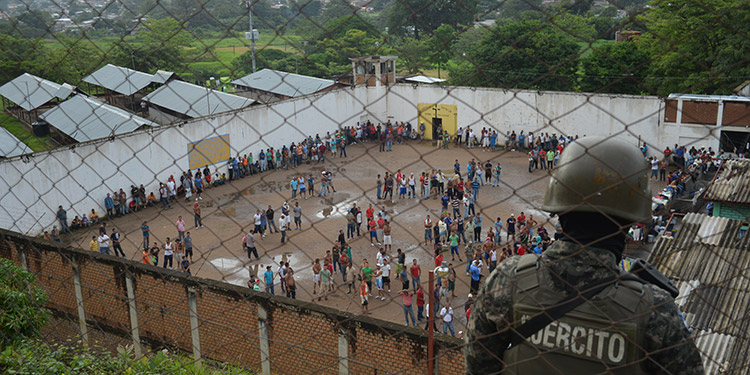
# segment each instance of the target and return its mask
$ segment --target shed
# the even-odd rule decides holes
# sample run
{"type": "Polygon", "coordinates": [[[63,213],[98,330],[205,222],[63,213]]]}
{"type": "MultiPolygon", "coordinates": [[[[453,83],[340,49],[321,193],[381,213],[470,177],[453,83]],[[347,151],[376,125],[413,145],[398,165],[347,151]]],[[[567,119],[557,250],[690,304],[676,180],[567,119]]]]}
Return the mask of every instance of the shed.
{"type": "Polygon", "coordinates": [[[154,82],[154,75],[111,64],[108,64],[88,76],[84,77],[82,81],[87,83],[93,86],[100,87],[105,89],[104,95],[107,103],[135,111],[138,109],[137,104],[146,93],[146,88],[154,82]]]}
{"type": "Polygon", "coordinates": [[[166,124],[179,120],[201,117],[244,108],[249,106],[256,101],[247,98],[226,93],[178,80],[172,80],[143,98],[148,104],[149,117],[162,124],[166,124]]]}
{"type": "Polygon", "coordinates": [[[750,221],[750,159],[731,159],[723,162],[721,167],[704,195],[705,199],[714,203],[714,215],[746,221],[750,221]]]}
{"type": "Polygon", "coordinates": [[[51,107],[50,102],[57,100],[65,100],[77,90],[76,87],[68,84],[59,84],[33,75],[28,73],[24,73],[0,87],[0,94],[3,98],[3,106],[5,110],[25,123],[30,124],[38,120],[39,114],[43,112],[51,107]]]}
{"type": "Polygon", "coordinates": [[[696,344],[702,356],[704,366],[707,374],[716,374],[720,373],[735,374],[745,373],[750,366],[750,292],[750,236],[747,232],[747,223],[738,220],[693,213],[684,216],[675,234],[658,237],[648,261],[665,275],[670,278],[681,292],[675,302],[682,312],[686,323],[691,330],[696,344]]]}
{"type": "Polygon", "coordinates": [[[146,126],[153,127],[159,125],[119,108],[99,101],[91,97],[82,94],[78,94],[40,116],[43,119],[58,131],[60,140],[66,143],[82,142],[124,134],[134,131],[146,126]]]}
{"type": "Polygon", "coordinates": [[[337,88],[344,86],[332,80],[268,69],[264,69],[257,72],[235,80],[231,82],[237,89],[238,94],[258,101],[264,103],[269,103],[280,100],[312,94],[331,90],[337,88]]]}

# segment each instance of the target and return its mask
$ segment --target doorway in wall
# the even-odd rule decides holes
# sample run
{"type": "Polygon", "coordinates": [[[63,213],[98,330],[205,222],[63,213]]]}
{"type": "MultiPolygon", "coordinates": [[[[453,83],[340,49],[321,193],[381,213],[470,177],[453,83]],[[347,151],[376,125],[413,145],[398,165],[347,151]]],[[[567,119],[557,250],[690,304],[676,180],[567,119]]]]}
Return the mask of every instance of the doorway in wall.
{"type": "Polygon", "coordinates": [[[432,120],[432,138],[433,140],[437,140],[439,138],[442,131],[442,118],[433,117],[432,120]]]}
{"type": "Polygon", "coordinates": [[[734,152],[735,147],[738,152],[748,153],[750,150],[750,132],[726,131],[721,130],[720,145],[719,150],[725,152],[734,152]]]}

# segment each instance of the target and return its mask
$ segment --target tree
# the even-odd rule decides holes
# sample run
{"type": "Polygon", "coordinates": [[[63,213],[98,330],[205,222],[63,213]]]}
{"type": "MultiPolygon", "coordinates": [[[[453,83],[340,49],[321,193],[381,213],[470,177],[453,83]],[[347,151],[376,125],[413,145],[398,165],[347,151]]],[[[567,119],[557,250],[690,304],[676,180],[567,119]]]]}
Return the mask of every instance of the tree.
{"type": "Polygon", "coordinates": [[[501,18],[514,19],[521,19],[522,13],[527,12],[540,13],[542,6],[542,0],[509,0],[502,2],[501,1],[498,7],[498,12],[501,18]]]}
{"type": "Polygon", "coordinates": [[[585,92],[595,92],[629,94],[639,94],[645,91],[651,91],[642,86],[642,81],[648,70],[648,55],[632,43],[612,42],[594,48],[591,54],[581,59],[581,68],[583,75],[580,82],[580,89],[585,92]]]}
{"type": "Polygon", "coordinates": [[[443,24],[450,25],[455,29],[462,25],[468,25],[474,22],[476,16],[477,0],[397,0],[387,9],[386,23],[391,33],[419,38],[420,33],[431,33],[443,24]]]}
{"type": "MultiPolygon", "coordinates": [[[[186,50],[191,47],[195,40],[190,33],[184,29],[184,25],[171,17],[158,20],[148,19],[144,25],[145,29],[139,33],[135,43],[122,40],[113,43],[112,49],[108,54],[114,64],[133,68],[137,70],[150,71],[163,70],[182,71],[186,62],[186,50]]],[[[204,47],[203,53],[210,52],[210,47],[204,47]]]]}
{"type": "Polygon", "coordinates": [[[449,25],[440,25],[434,32],[432,36],[428,41],[430,56],[430,61],[438,66],[438,78],[440,78],[440,69],[441,65],[447,63],[454,53],[452,49],[452,43],[454,42],[456,35],[455,29],[449,25]]]}
{"type": "Polygon", "coordinates": [[[9,35],[0,34],[0,47],[5,53],[0,54],[0,85],[5,83],[26,72],[34,74],[38,74],[38,66],[42,64],[40,58],[46,54],[47,49],[42,40],[32,40],[24,38],[19,38],[9,35]]]}
{"type": "Polygon", "coordinates": [[[40,329],[48,320],[48,312],[43,308],[48,299],[43,290],[34,284],[36,278],[32,274],[17,266],[10,259],[0,258],[0,305],[2,309],[0,316],[0,348],[20,340],[38,335],[40,329]]]}
{"type": "Polygon", "coordinates": [[[568,34],[548,24],[533,20],[498,25],[490,32],[451,69],[451,82],[458,85],[550,90],[575,90],[575,75],[578,65],[579,47],[575,39],[568,34]]]}
{"type": "Polygon", "coordinates": [[[429,46],[425,41],[408,37],[399,39],[398,40],[394,47],[395,52],[398,56],[397,65],[411,74],[417,73],[428,65],[428,56],[430,56],[429,46]]]}
{"type": "Polygon", "coordinates": [[[727,94],[750,75],[750,65],[747,60],[750,53],[750,9],[745,2],[732,0],[714,0],[706,1],[704,6],[696,6],[692,0],[654,0],[651,5],[639,19],[640,23],[645,24],[648,32],[638,39],[638,45],[649,54],[652,61],[645,85],[661,96],[676,93],[727,94]]]}

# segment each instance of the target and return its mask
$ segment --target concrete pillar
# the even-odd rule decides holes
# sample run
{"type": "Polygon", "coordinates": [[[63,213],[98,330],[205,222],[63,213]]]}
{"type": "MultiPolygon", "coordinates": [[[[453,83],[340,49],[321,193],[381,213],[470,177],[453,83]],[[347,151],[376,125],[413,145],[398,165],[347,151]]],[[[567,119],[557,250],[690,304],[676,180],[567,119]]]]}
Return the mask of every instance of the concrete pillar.
{"type": "Polygon", "coordinates": [[[348,356],[348,350],[349,344],[348,337],[348,333],[346,330],[339,328],[338,333],[338,358],[339,375],[349,375],[348,356]]]}
{"type": "Polygon", "coordinates": [[[259,340],[259,344],[261,359],[261,373],[264,375],[271,375],[270,364],[270,356],[269,358],[270,349],[268,332],[267,319],[268,315],[266,310],[260,305],[258,305],[259,340]]]}
{"type": "Polygon", "coordinates": [[[25,247],[21,247],[19,248],[18,248],[22,267],[24,270],[29,271],[27,256],[25,247]]]}
{"type": "Polygon", "coordinates": [[[676,122],[679,125],[683,124],[682,123],[683,100],[682,99],[678,99],[677,107],[676,122]]]}
{"type": "Polygon", "coordinates": [[[381,85],[381,79],[382,79],[381,75],[382,73],[380,69],[380,60],[378,60],[374,63],[375,65],[375,71],[376,83],[375,87],[380,87],[381,85]]]}
{"type": "Polygon", "coordinates": [[[79,320],[79,327],[84,345],[88,346],[89,344],[86,319],[85,316],[85,312],[83,302],[81,282],[80,275],[80,270],[76,259],[74,257],[71,261],[72,265],[74,280],[74,286],[75,294],[77,305],[77,309],[79,320]]]}
{"type": "Polygon", "coordinates": [[[128,303],[132,337],[136,358],[141,358],[143,355],[140,339],[138,317],[133,282],[133,275],[128,273],[126,276],[126,284],[128,303]]]}
{"type": "Polygon", "coordinates": [[[187,287],[187,293],[189,308],[189,314],[191,329],[193,351],[193,355],[196,366],[199,370],[201,367],[201,353],[198,318],[197,307],[197,301],[194,287],[187,287]]]}

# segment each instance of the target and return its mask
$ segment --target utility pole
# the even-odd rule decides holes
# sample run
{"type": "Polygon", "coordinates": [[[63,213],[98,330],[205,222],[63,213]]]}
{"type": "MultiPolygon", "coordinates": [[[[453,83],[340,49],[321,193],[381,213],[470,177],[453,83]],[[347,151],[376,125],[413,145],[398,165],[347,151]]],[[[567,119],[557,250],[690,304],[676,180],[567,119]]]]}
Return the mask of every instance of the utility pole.
{"type": "Polygon", "coordinates": [[[252,68],[253,73],[257,72],[256,71],[255,47],[255,32],[253,28],[252,5],[252,0],[248,0],[248,7],[249,25],[251,45],[252,68]]]}
{"type": "Polygon", "coordinates": [[[435,375],[434,340],[435,331],[434,333],[435,307],[437,302],[434,297],[434,272],[430,272],[428,275],[428,291],[429,295],[428,297],[429,305],[428,310],[433,310],[427,312],[428,316],[428,353],[427,357],[428,375],[435,375]]]}

